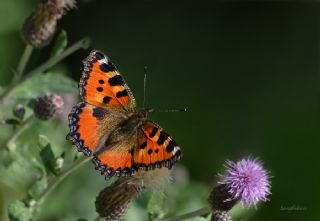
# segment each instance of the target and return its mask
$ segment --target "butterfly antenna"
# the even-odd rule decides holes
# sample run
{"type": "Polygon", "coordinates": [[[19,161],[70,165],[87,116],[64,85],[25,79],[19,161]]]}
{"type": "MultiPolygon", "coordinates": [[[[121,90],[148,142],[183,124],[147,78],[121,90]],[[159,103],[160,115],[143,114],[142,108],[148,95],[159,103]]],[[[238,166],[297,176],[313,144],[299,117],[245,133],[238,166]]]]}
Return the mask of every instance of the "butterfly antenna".
{"type": "Polygon", "coordinates": [[[143,108],[145,108],[146,98],[146,90],[147,76],[147,66],[145,66],[144,69],[144,81],[143,96],[143,108]]]}
{"type": "Polygon", "coordinates": [[[163,112],[167,113],[178,112],[185,112],[188,110],[185,108],[181,109],[175,109],[161,110],[156,110],[153,112],[163,112]]]}

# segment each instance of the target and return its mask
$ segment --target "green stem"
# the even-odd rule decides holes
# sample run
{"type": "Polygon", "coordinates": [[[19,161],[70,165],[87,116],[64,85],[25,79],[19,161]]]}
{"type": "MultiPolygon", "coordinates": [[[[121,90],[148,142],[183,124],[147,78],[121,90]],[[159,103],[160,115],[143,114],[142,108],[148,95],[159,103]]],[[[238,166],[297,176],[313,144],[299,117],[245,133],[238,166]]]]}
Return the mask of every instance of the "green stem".
{"type": "Polygon", "coordinates": [[[33,47],[31,45],[27,44],[24,51],[22,56],[20,60],[17,68],[17,72],[14,82],[20,80],[24,72],[26,66],[31,56],[33,49],[33,47]]]}
{"type": "Polygon", "coordinates": [[[34,75],[35,74],[41,73],[49,69],[62,60],[76,51],[83,48],[84,49],[86,49],[88,47],[89,43],[89,39],[87,38],[83,38],[68,48],[62,53],[58,56],[53,57],[38,67],[26,74],[25,78],[23,80],[34,75]]]}
{"type": "Polygon", "coordinates": [[[33,49],[33,48],[31,45],[27,44],[21,57],[19,61],[17,69],[15,75],[13,79],[9,85],[0,96],[0,100],[1,102],[14,87],[20,80],[23,75],[25,68],[31,56],[33,49]]]}
{"type": "Polygon", "coordinates": [[[90,158],[86,157],[81,157],[72,163],[58,174],[58,175],[52,178],[49,182],[48,186],[44,192],[35,199],[39,204],[41,204],[49,193],[65,178],[73,171],[82,165],[90,160],[90,158]]]}
{"type": "Polygon", "coordinates": [[[34,118],[34,115],[32,114],[24,121],[23,122],[14,132],[12,136],[5,142],[5,148],[7,148],[9,150],[13,150],[15,149],[15,145],[13,145],[18,137],[19,137],[22,132],[29,127],[31,123],[34,118]]]}
{"type": "MultiPolygon", "coordinates": [[[[50,58],[48,61],[44,62],[44,63],[28,73],[21,80],[21,78],[12,82],[5,90],[0,96],[0,103],[4,100],[14,87],[22,83],[27,79],[32,76],[39,73],[43,73],[45,71],[49,69],[62,60],[76,51],[82,48],[84,49],[88,48],[90,41],[88,38],[83,38],[68,48],[62,53],[58,56],[50,58]]],[[[21,64],[21,68],[24,69],[25,65],[21,64]]],[[[22,63],[24,63],[26,59],[21,59],[22,63]]]]}
{"type": "Polygon", "coordinates": [[[212,212],[212,211],[209,207],[206,207],[199,209],[192,212],[180,215],[175,217],[169,218],[167,218],[160,221],[180,221],[193,218],[201,216],[204,216],[212,212]]]}

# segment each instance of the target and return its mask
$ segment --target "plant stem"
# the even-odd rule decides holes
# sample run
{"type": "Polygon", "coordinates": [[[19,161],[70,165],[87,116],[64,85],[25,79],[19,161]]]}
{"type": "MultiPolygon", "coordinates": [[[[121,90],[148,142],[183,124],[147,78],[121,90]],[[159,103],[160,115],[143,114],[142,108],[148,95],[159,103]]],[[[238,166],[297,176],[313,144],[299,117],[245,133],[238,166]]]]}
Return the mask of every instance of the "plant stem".
{"type": "Polygon", "coordinates": [[[32,114],[25,120],[23,122],[14,132],[12,136],[5,142],[5,148],[7,148],[9,150],[14,150],[15,148],[16,147],[11,144],[14,144],[19,135],[26,129],[30,126],[31,123],[34,118],[34,115],[32,114]]]}
{"type": "Polygon", "coordinates": [[[48,186],[44,192],[35,199],[39,204],[41,204],[49,193],[65,178],[73,171],[82,165],[90,160],[90,158],[86,157],[82,157],[73,162],[67,167],[63,170],[56,176],[52,178],[49,182],[48,186]]]}
{"type": "MultiPolygon", "coordinates": [[[[76,51],[82,48],[85,49],[89,47],[90,41],[89,39],[85,37],[74,44],[68,48],[62,53],[58,56],[54,57],[52,57],[41,65],[36,68],[28,73],[21,80],[22,74],[21,75],[18,80],[14,80],[4,91],[0,96],[0,104],[12,90],[17,85],[22,83],[27,79],[32,76],[36,74],[41,73],[49,69],[62,60],[76,51]]],[[[21,70],[23,70],[27,61],[26,59],[21,59],[21,66],[19,63],[18,67],[18,71],[21,67],[21,70]]],[[[27,55],[27,52],[23,53],[27,55]]],[[[16,74],[19,75],[19,72],[16,74]]]]}
{"type": "Polygon", "coordinates": [[[7,96],[7,95],[14,87],[20,80],[23,75],[25,68],[31,56],[33,49],[32,45],[26,44],[24,51],[19,61],[17,69],[13,79],[9,85],[0,96],[0,101],[7,96]]]}
{"type": "Polygon", "coordinates": [[[160,221],[180,221],[193,218],[196,217],[203,216],[208,214],[213,211],[208,207],[204,207],[204,208],[199,209],[192,212],[180,215],[175,217],[169,218],[167,218],[160,221]]]}
{"type": "Polygon", "coordinates": [[[33,49],[33,47],[31,45],[27,44],[24,51],[22,56],[20,60],[17,68],[17,72],[15,78],[13,82],[18,81],[20,80],[24,72],[26,66],[31,56],[33,49]]]}
{"type": "Polygon", "coordinates": [[[26,74],[25,78],[23,80],[34,75],[34,74],[41,73],[47,70],[52,67],[59,62],[76,51],[82,48],[85,49],[88,47],[89,43],[89,39],[85,37],[74,44],[61,53],[59,56],[55,56],[51,58],[38,67],[26,74]]]}

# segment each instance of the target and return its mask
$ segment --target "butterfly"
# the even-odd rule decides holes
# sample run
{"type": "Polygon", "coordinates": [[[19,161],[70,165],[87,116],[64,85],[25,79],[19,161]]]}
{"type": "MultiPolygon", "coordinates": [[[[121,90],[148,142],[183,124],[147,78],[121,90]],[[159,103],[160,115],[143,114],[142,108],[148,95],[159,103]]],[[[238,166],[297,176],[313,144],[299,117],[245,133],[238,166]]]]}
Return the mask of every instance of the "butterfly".
{"type": "Polygon", "coordinates": [[[74,106],[71,112],[68,116],[70,131],[66,138],[72,141],[79,151],[83,152],[87,157],[93,157],[92,160],[98,170],[108,178],[115,176],[125,176],[132,175],[137,171],[141,169],[150,170],[157,168],[166,167],[170,169],[182,156],[182,152],[180,148],[172,138],[157,124],[147,119],[147,116],[151,109],[145,109],[138,112],[136,109],[136,103],[132,93],[113,63],[101,51],[92,51],[87,58],[83,61],[84,69],[79,83],[80,95],[83,101],[74,106]]]}

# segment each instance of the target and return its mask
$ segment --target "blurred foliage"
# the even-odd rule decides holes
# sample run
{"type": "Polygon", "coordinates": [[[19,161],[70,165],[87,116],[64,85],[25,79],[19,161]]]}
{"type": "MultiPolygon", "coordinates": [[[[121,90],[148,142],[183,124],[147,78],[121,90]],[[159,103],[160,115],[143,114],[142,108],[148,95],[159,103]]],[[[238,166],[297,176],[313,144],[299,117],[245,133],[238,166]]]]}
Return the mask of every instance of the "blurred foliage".
{"type": "MultiPolygon", "coordinates": [[[[35,51],[27,67],[27,73],[47,59],[61,55],[65,48],[80,38],[87,35],[92,38],[93,47],[107,53],[118,67],[136,96],[139,105],[142,101],[143,87],[143,67],[148,65],[147,104],[157,109],[166,109],[186,107],[189,112],[178,114],[155,113],[151,117],[173,135],[184,151],[182,162],[188,171],[184,182],[173,184],[164,190],[164,198],[158,198],[161,205],[152,202],[157,196],[142,195],[133,204],[124,220],[139,221],[164,215],[168,217],[198,209],[204,206],[216,173],[221,172],[225,158],[235,159],[248,154],[259,155],[274,176],[271,201],[255,210],[245,210],[238,206],[233,209],[234,220],[289,220],[296,221],[317,219],[316,211],[320,208],[317,200],[319,177],[316,170],[319,152],[320,111],[319,94],[320,73],[319,38],[319,3],[257,2],[224,2],[212,3],[189,1],[156,1],[79,1],[78,10],[72,11],[58,24],[64,31],[58,33],[55,43],[41,50],[35,51]],[[307,210],[289,212],[280,208],[292,206],[301,207],[307,210]]],[[[17,199],[37,198],[48,186],[48,181],[54,177],[51,170],[56,159],[64,153],[65,166],[79,157],[72,145],[64,139],[68,131],[66,114],[74,103],[67,104],[68,109],[58,118],[45,122],[34,119],[15,141],[8,152],[5,143],[16,130],[20,123],[11,112],[17,104],[22,104],[26,110],[24,120],[32,115],[32,109],[28,105],[31,99],[49,92],[67,95],[78,93],[77,85],[82,69],[81,61],[89,51],[79,51],[45,73],[32,76],[13,90],[7,100],[0,107],[0,220],[8,221],[8,210],[22,221],[31,218],[25,203],[17,199]],[[39,134],[48,138],[50,145],[49,156],[41,157],[40,152],[46,145],[39,144],[39,134]],[[43,159],[49,157],[50,165],[44,166],[43,159]]],[[[42,204],[43,210],[38,214],[39,220],[57,220],[62,221],[81,219],[93,220],[96,216],[94,205],[95,197],[102,188],[110,183],[97,173],[89,163],[72,173],[59,184],[42,204]]],[[[0,1],[0,93],[9,84],[25,45],[20,36],[20,28],[37,1],[0,1]]],[[[199,221],[210,218],[194,218],[199,221]]]]}

